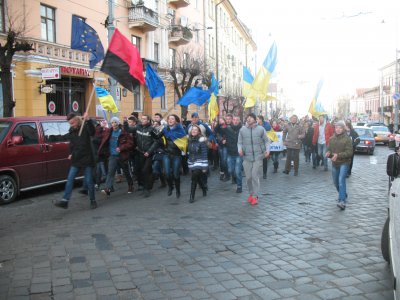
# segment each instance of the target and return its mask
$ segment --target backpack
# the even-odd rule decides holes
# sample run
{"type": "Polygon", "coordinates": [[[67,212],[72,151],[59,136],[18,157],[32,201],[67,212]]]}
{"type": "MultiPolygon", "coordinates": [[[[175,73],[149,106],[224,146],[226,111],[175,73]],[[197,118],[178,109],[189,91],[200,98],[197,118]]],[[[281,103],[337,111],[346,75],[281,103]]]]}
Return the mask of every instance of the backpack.
{"type": "Polygon", "coordinates": [[[397,153],[393,153],[389,155],[388,154],[386,170],[388,176],[390,176],[392,180],[398,176],[400,172],[400,158],[398,154],[397,153]]]}

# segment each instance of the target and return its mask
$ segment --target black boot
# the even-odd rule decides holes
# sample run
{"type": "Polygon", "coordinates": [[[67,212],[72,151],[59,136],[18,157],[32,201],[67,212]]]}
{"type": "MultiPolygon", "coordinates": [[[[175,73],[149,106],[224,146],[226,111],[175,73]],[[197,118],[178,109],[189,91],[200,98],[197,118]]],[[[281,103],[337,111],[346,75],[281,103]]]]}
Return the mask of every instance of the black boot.
{"type": "Polygon", "coordinates": [[[165,174],[161,174],[159,178],[160,178],[160,182],[161,182],[160,188],[163,188],[167,186],[166,181],[164,175],[165,174]]]}
{"type": "Polygon", "coordinates": [[[204,173],[202,174],[198,177],[198,181],[199,185],[203,192],[203,196],[204,198],[207,194],[207,184],[206,182],[207,178],[204,173]]]}
{"type": "Polygon", "coordinates": [[[167,180],[168,186],[168,191],[167,195],[170,196],[172,195],[173,187],[173,183],[172,179],[168,178],[167,180]]]}
{"type": "Polygon", "coordinates": [[[196,180],[192,180],[191,183],[191,189],[189,202],[192,203],[195,201],[195,194],[197,183],[197,181],[196,180]]]}
{"type": "Polygon", "coordinates": [[[180,179],[178,178],[179,179],[175,179],[176,196],[176,198],[180,198],[181,193],[180,190],[180,179]]]}
{"type": "Polygon", "coordinates": [[[272,172],[277,173],[277,171],[279,163],[278,162],[274,162],[273,166],[274,164],[274,171],[272,172]]]}

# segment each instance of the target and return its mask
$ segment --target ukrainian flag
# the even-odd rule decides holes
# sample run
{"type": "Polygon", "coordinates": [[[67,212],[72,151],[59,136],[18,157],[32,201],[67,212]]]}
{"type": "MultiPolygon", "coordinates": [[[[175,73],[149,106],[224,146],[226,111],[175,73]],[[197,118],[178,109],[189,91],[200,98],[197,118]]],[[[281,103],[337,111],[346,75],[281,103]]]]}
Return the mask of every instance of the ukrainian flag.
{"type": "Polygon", "coordinates": [[[267,95],[268,91],[269,83],[271,75],[274,71],[275,67],[277,63],[277,47],[275,41],[271,47],[265,59],[252,84],[252,96],[253,96],[261,100],[269,100],[270,97],[267,95]]]}
{"type": "Polygon", "coordinates": [[[247,67],[243,66],[243,95],[246,99],[246,101],[244,107],[245,108],[255,107],[256,100],[254,96],[251,96],[252,92],[252,84],[254,80],[254,78],[250,72],[247,67]]]}
{"type": "Polygon", "coordinates": [[[113,113],[117,113],[118,111],[118,107],[117,107],[113,98],[108,91],[103,88],[99,87],[95,87],[96,94],[100,102],[100,103],[104,110],[108,111],[112,111],[113,113]]]}
{"type": "Polygon", "coordinates": [[[269,138],[271,142],[275,142],[279,141],[279,139],[276,133],[272,128],[271,130],[267,131],[266,134],[268,138],[269,138]]]}
{"type": "Polygon", "coordinates": [[[177,124],[174,128],[165,127],[164,126],[163,131],[165,138],[171,140],[183,153],[187,153],[188,143],[188,138],[184,129],[181,124],[177,124]]]}
{"type": "Polygon", "coordinates": [[[318,100],[319,94],[323,84],[323,80],[321,79],[318,83],[316,92],[314,97],[312,100],[309,108],[309,112],[313,117],[317,118],[322,115],[327,115],[327,113],[322,106],[320,102],[318,102],[318,100]]]}
{"type": "Polygon", "coordinates": [[[208,107],[209,120],[211,121],[215,120],[219,113],[219,109],[217,100],[217,96],[219,92],[219,87],[217,79],[215,78],[214,74],[212,74],[210,90],[211,94],[211,96],[209,100],[208,107]]]}
{"type": "Polygon", "coordinates": [[[183,136],[185,137],[178,138],[173,141],[176,146],[184,153],[186,153],[188,148],[188,138],[187,136],[183,136]]]}

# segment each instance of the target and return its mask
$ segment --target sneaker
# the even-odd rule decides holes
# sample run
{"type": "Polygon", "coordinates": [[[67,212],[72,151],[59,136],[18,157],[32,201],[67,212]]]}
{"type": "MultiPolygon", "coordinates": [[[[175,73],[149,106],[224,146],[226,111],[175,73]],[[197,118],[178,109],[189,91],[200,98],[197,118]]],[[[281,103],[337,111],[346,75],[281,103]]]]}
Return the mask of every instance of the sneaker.
{"type": "Polygon", "coordinates": [[[282,172],[287,175],[289,174],[289,171],[285,170],[282,172]]]}
{"type": "Polygon", "coordinates": [[[54,206],[66,209],[68,208],[68,200],[64,199],[60,200],[58,200],[54,202],[54,206]]]}
{"type": "Polygon", "coordinates": [[[345,210],[346,205],[342,202],[340,200],[337,204],[337,208],[338,206],[341,210],[345,210]]]}
{"type": "Polygon", "coordinates": [[[258,197],[256,196],[257,197],[252,197],[252,201],[249,203],[252,205],[257,205],[258,203],[258,197]]]}
{"type": "Polygon", "coordinates": [[[110,196],[111,192],[110,189],[105,189],[101,190],[101,193],[106,194],[104,195],[110,196]]]}
{"type": "Polygon", "coordinates": [[[242,187],[237,187],[236,192],[237,193],[242,193],[242,187]]]}
{"type": "Polygon", "coordinates": [[[250,194],[247,200],[248,203],[251,203],[253,198],[253,194],[250,194]]]}
{"type": "Polygon", "coordinates": [[[82,189],[77,192],[83,195],[88,195],[88,190],[82,189]]]}
{"type": "Polygon", "coordinates": [[[97,207],[97,202],[95,200],[91,200],[90,203],[90,208],[92,209],[96,209],[97,207]]]}
{"type": "Polygon", "coordinates": [[[131,194],[133,191],[133,185],[129,185],[128,188],[128,192],[126,193],[131,194]]]}
{"type": "Polygon", "coordinates": [[[99,191],[100,186],[98,185],[100,184],[95,184],[95,186],[94,186],[96,191],[99,191]]]}

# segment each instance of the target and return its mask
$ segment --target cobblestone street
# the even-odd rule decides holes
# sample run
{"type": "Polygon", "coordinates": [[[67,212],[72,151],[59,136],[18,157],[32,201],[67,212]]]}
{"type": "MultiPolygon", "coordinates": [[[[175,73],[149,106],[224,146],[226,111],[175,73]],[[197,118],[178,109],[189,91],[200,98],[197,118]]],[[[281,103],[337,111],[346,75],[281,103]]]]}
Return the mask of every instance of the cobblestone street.
{"type": "Polygon", "coordinates": [[[115,185],[117,190],[108,200],[98,191],[99,208],[95,210],[89,210],[89,201],[75,189],[68,210],[53,207],[52,201],[62,197],[62,187],[30,192],[13,204],[0,207],[0,299],[172,299],[176,300],[191,299],[373,299],[393,299],[390,271],[380,252],[381,231],[387,215],[387,198],[388,180],[385,172],[388,147],[377,146],[374,156],[356,154],[352,176],[347,180],[349,203],[346,211],[340,211],[336,206],[337,193],[333,186],[330,172],[324,172],[322,167],[315,170],[301,158],[299,177],[282,174],[284,161],[282,159],[278,174],[272,174],[271,162],[267,179],[262,182],[263,195],[257,207],[247,204],[247,190],[237,195],[233,184],[220,182],[216,171],[209,178],[209,195],[204,199],[198,190],[195,204],[189,204],[189,176],[183,177],[183,191],[180,199],[166,196],[166,189],[159,189],[156,182],[151,198],[144,198],[142,192],[127,193],[126,182],[115,185]]]}

